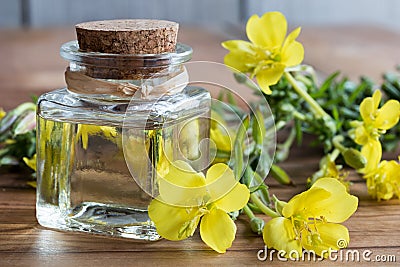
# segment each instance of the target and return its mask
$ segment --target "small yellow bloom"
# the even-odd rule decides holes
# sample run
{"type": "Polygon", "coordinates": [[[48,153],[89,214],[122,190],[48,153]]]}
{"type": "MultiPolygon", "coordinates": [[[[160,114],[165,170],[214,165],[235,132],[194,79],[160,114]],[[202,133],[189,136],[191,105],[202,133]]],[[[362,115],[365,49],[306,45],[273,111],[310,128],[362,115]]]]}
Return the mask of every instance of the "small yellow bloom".
{"type": "Polygon", "coordinates": [[[378,109],[379,105],[381,101],[381,92],[378,90],[376,90],[372,97],[368,97],[364,99],[360,105],[360,114],[362,118],[363,122],[353,122],[353,126],[355,126],[355,129],[352,134],[356,143],[361,145],[365,145],[372,140],[378,140],[379,136],[397,124],[399,120],[400,114],[400,103],[396,100],[390,100],[385,103],[382,107],[378,109]]]}
{"type": "Polygon", "coordinates": [[[348,194],[344,185],[334,178],[321,178],[316,181],[310,189],[294,197],[283,207],[282,212],[283,217],[277,217],[272,219],[264,226],[263,237],[267,246],[286,251],[287,256],[300,256],[303,248],[322,256],[329,256],[323,252],[332,249],[337,250],[344,247],[338,242],[348,244],[349,242],[349,234],[347,228],[339,223],[346,221],[356,210],[358,205],[358,199],[354,196],[348,194]]]}
{"type": "Polygon", "coordinates": [[[77,138],[78,141],[80,137],[81,139],[83,148],[86,150],[88,146],[89,136],[92,136],[102,134],[105,138],[109,140],[114,141],[118,133],[117,132],[116,128],[107,126],[101,126],[85,124],[79,124],[78,126],[77,135],[76,134],[77,138]]]}
{"type": "Polygon", "coordinates": [[[6,112],[2,109],[4,108],[0,108],[0,121],[4,116],[5,118],[6,112]]]}
{"type": "Polygon", "coordinates": [[[381,200],[388,200],[396,196],[400,198],[400,166],[399,162],[393,160],[389,161],[384,161],[380,162],[378,167],[375,170],[364,176],[367,180],[367,184],[368,192],[374,199],[381,200]]]}
{"type": "Polygon", "coordinates": [[[400,115],[400,103],[396,100],[389,100],[380,108],[378,108],[381,101],[381,92],[377,89],[372,96],[365,98],[360,105],[360,114],[362,118],[362,121],[353,121],[352,124],[353,128],[349,133],[357,144],[362,145],[361,154],[367,159],[367,163],[366,167],[359,171],[363,173],[368,173],[376,169],[381,158],[382,154],[382,148],[379,139],[380,135],[383,134],[398,123],[400,115]]]}
{"type": "Polygon", "coordinates": [[[320,170],[313,174],[311,178],[310,176],[307,181],[310,184],[315,181],[319,179],[327,177],[336,179],[345,186],[347,192],[350,192],[350,182],[345,179],[347,178],[348,174],[349,173],[343,170],[341,165],[336,165],[334,161],[331,160],[330,155],[325,156],[320,162],[320,166],[321,166],[320,170]]]}
{"type": "Polygon", "coordinates": [[[243,73],[250,73],[252,78],[256,77],[258,83],[264,93],[271,94],[270,86],[276,84],[280,79],[286,67],[296,66],[301,63],[304,57],[304,49],[301,43],[295,40],[300,33],[301,29],[300,27],[292,31],[286,38],[287,28],[287,22],[285,16],[279,12],[267,12],[261,18],[255,15],[249,18],[246,27],[247,36],[250,42],[239,40],[234,40],[223,42],[222,46],[230,51],[224,58],[225,64],[243,73]]]}
{"type": "Polygon", "coordinates": [[[36,154],[34,154],[32,158],[23,157],[23,160],[26,165],[36,172],[36,154]]]}
{"type": "Polygon", "coordinates": [[[207,172],[206,177],[201,173],[196,172],[186,163],[182,161],[178,161],[169,166],[169,173],[164,177],[159,177],[159,188],[160,196],[152,201],[149,206],[148,212],[151,219],[155,224],[158,233],[163,237],[170,240],[181,240],[192,236],[200,222],[200,234],[203,241],[211,248],[220,253],[224,253],[231,245],[235,237],[236,231],[236,227],[234,223],[227,213],[241,209],[247,204],[250,194],[248,188],[244,185],[237,182],[234,177],[232,170],[225,164],[214,164],[207,172]]]}

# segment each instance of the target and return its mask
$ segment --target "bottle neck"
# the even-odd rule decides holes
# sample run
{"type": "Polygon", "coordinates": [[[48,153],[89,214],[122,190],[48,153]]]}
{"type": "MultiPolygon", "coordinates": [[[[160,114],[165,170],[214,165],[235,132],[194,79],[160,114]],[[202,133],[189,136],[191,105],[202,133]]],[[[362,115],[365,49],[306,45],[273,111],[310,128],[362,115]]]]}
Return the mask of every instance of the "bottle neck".
{"type": "Polygon", "coordinates": [[[110,79],[102,79],[90,77],[80,68],[76,68],[76,64],[73,70],[70,66],[65,72],[65,79],[68,91],[86,98],[100,98],[121,99],[132,98],[149,99],[158,98],[164,95],[171,95],[179,93],[185,88],[188,83],[189,77],[186,69],[183,65],[171,66],[157,73],[152,74],[149,78],[132,80],[110,79]]]}

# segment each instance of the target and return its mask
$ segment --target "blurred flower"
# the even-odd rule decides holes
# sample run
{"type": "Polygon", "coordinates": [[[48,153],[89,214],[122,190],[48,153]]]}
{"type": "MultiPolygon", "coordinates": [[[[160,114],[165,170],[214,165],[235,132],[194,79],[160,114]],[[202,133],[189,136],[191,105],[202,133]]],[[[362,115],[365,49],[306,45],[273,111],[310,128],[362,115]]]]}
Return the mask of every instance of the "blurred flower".
{"type": "Polygon", "coordinates": [[[348,176],[348,172],[343,171],[341,165],[336,165],[335,162],[331,158],[329,154],[327,155],[321,159],[320,164],[320,169],[307,179],[307,183],[310,188],[312,184],[319,179],[327,177],[336,179],[340,182],[345,186],[347,192],[350,192],[350,182],[346,180],[347,176],[348,176]]]}
{"type": "Polygon", "coordinates": [[[31,157],[33,158],[23,157],[23,161],[24,161],[26,165],[36,172],[36,154],[35,154],[31,157]]]}
{"type": "Polygon", "coordinates": [[[78,126],[77,134],[76,136],[78,141],[80,137],[82,141],[82,145],[85,150],[87,149],[88,145],[89,136],[99,135],[100,134],[104,136],[107,139],[111,141],[115,141],[115,137],[117,136],[117,132],[116,128],[107,126],[101,126],[85,124],[80,124],[78,126]]]}
{"type": "Polygon", "coordinates": [[[380,162],[378,167],[375,170],[364,176],[367,180],[367,184],[368,192],[374,199],[381,200],[388,200],[395,196],[400,197],[400,166],[399,162],[393,160],[389,161],[384,161],[380,162]]]}
{"type": "Polygon", "coordinates": [[[5,118],[6,112],[2,109],[4,108],[0,108],[0,121],[4,116],[5,118]]]}
{"type": "Polygon", "coordinates": [[[356,210],[358,205],[358,199],[354,196],[348,194],[345,187],[338,180],[331,178],[321,178],[315,182],[309,190],[295,196],[283,207],[282,212],[283,217],[277,217],[272,219],[266,224],[263,234],[264,240],[267,246],[286,251],[286,256],[299,257],[302,253],[302,248],[306,249],[324,257],[329,256],[323,252],[333,249],[337,250],[344,247],[339,244],[339,241],[348,244],[349,240],[349,234],[347,228],[339,223],[346,221],[356,210]],[[296,255],[292,254],[297,251],[296,255]]]}
{"type": "Polygon", "coordinates": [[[235,237],[236,231],[236,225],[227,213],[241,209],[247,204],[250,194],[248,188],[244,185],[237,182],[234,177],[232,170],[225,164],[215,164],[207,171],[206,178],[202,173],[198,173],[193,170],[190,165],[182,161],[178,161],[170,165],[168,174],[164,177],[159,177],[159,188],[160,196],[151,202],[148,209],[150,218],[155,224],[158,233],[163,237],[170,240],[181,240],[186,238],[192,236],[200,221],[200,234],[203,241],[210,247],[220,253],[224,253],[231,245],[235,237]]]}
{"type": "Polygon", "coordinates": [[[226,122],[222,117],[222,116],[215,111],[211,110],[211,120],[210,137],[211,139],[215,144],[218,150],[229,152],[230,153],[233,148],[232,140],[233,141],[235,137],[235,135],[228,130],[228,127],[226,122]]]}
{"type": "Polygon", "coordinates": [[[270,86],[276,84],[280,79],[286,67],[296,66],[301,63],[304,57],[304,49],[301,43],[295,40],[300,33],[301,29],[300,27],[292,31],[286,38],[287,28],[287,22],[285,16],[279,12],[267,12],[261,18],[255,15],[249,18],[246,27],[247,36],[250,42],[239,40],[231,40],[222,43],[222,46],[230,51],[224,58],[224,63],[229,66],[243,73],[250,73],[252,78],[256,77],[258,84],[265,94],[271,94],[270,86]]]}

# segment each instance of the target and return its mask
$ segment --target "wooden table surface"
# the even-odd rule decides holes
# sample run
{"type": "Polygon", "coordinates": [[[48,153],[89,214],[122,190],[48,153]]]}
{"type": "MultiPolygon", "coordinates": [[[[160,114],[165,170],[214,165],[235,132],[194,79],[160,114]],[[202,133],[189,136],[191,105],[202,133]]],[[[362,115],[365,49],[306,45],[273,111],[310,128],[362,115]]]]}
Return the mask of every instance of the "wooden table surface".
{"type": "MultiPolygon", "coordinates": [[[[0,171],[0,266],[137,266],[160,265],[250,265],[278,266],[295,264],[291,262],[281,262],[276,258],[262,262],[257,259],[257,252],[265,247],[261,238],[252,233],[244,215],[237,222],[238,230],[236,240],[226,254],[219,254],[206,247],[197,233],[192,238],[179,242],[163,240],[155,242],[141,242],[124,239],[115,239],[92,235],[60,232],[46,229],[38,225],[35,218],[35,191],[24,184],[24,173],[0,171]]],[[[24,101],[29,100],[29,95],[42,93],[64,85],[63,74],[66,64],[58,55],[59,46],[64,42],[75,38],[72,29],[48,29],[44,30],[0,30],[0,106],[9,109],[24,101]]],[[[395,64],[400,63],[400,35],[378,29],[356,28],[324,28],[303,29],[301,40],[306,48],[306,62],[313,65],[319,70],[326,73],[339,69],[354,79],[364,73],[378,80],[383,71],[392,69],[395,64]]],[[[373,261],[376,256],[387,256],[394,255],[400,262],[400,238],[399,223],[400,219],[399,200],[394,200],[377,203],[367,195],[365,184],[357,174],[351,172],[350,176],[354,183],[351,192],[360,198],[359,210],[344,224],[350,229],[350,245],[343,255],[350,250],[356,250],[361,254],[368,250],[373,253],[369,256],[373,261]]],[[[272,192],[286,201],[295,194],[304,190],[305,186],[304,180],[318,168],[319,152],[308,149],[294,150],[288,162],[281,164],[296,181],[296,187],[280,186],[268,179],[272,192]]],[[[218,44],[226,38],[206,30],[183,27],[180,33],[180,41],[192,45],[195,51],[194,60],[208,60],[222,62],[225,52],[218,44]]],[[[362,259],[358,263],[342,261],[340,257],[337,261],[325,260],[321,262],[307,261],[296,262],[296,266],[322,265],[326,266],[353,265],[382,266],[396,266],[396,263],[368,262],[362,259]]]]}

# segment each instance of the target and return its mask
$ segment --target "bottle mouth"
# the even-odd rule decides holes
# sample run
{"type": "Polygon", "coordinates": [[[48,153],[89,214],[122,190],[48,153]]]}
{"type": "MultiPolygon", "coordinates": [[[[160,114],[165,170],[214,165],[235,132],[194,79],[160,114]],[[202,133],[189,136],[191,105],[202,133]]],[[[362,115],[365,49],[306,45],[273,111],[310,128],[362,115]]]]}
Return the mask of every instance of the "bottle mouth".
{"type": "Polygon", "coordinates": [[[127,67],[133,67],[137,69],[144,68],[161,67],[173,65],[178,65],[188,61],[191,59],[193,51],[191,47],[181,43],[177,43],[175,52],[156,54],[116,54],[93,52],[87,52],[80,50],[77,40],[75,40],[63,44],[60,49],[60,56],[71,62],[84,65],[90,65],[98,67],[112,67],[119,63],[123,64],[127,67]]]}

